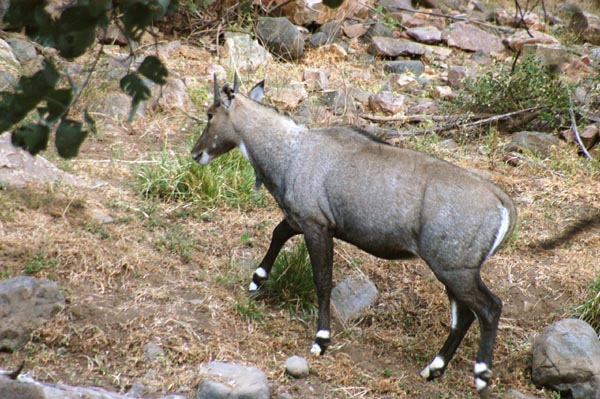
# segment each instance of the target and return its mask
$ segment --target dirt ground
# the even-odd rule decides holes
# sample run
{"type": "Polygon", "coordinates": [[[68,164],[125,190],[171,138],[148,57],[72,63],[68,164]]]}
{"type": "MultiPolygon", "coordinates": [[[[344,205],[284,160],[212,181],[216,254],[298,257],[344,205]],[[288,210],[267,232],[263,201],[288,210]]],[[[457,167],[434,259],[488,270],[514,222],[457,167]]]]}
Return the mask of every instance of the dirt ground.
{"type": "MultiPolygon", "coordinates": [[[[101,124],[99,134],[88,139],[78,159],[62,161],[51,152],[44,154],[66,170],[87,180],[88,187],[59,185],[0,190],[0,276],[4,278],[25,274],[56,280],[64,291],[68,305],[57,317],[35,333],[31,342],[21,352],[0,354],[0,368],[13,369],[25,360],[25,371],[40,380],[78,385],[95,385],[125,393],[137,381],[147,386],[149,399],[174,392],[193,398],[200,380],[198,367],[214,359],[256,365],[268,375],[273,396],[286,391],[296,398],[466,398],[475,396],[472,372],[478,340],[478,328],[473,326],[443,378],[431,383],[422,381],[418,373],[435,355],[445,340],[450,324],[450,310],[442,287],[422,261],[383,261],[367,255],[346,244],[337,242],[335,282],[355,273],[366,273],[381,293],[375,306],[351,325],[334,324],[332,347],[324,358],[309,358],[316,320],[297,317],[269,302],[255,301],[259,318],[253,320],[239,313],[239,304],[248,304],[246,289],[253,270],[269,244],[271,230],[282,217],[274,203],[244,211],[223,206],[199,211],[183,203],[143,199],[135,185],[139,165],[155,163],[157,153],[188,154],[199,128],[178,111],[153,110],[130,125],[106,121],[101,124]],[[311,370],[309,378],[295,381],[284,374],[284,361],[294,353],[308,358],[311,370]],[[164,349],[164,356],[148,364],[145,359],[144,345],[153,341],[164,349]],[[112,223],[100,223],[97,212],[112,216],[112,223]],[[26,269],[33,259],[40,260],[38,270],[26,269]]],[[[471,138],[453,150],[447,150],[435,137],[412,137],[394,144],[425,149],[462,166],[481,170],[510,194],[519,209],[519,222],[511,241],[484,266],[484,280],[505,303],[495,350],[494,389],[499,394],[512,387],[547,399],[554,396],[531,385],[529,368],[531,340],[550,322],[573,315],[574,308],[589,297],[588,287],[600,271],[600,236],[596,230],[587,232],[551,251],[534,250],[531,245],[561,232],[578,217],[600,207],[599,170],[568,148],[557,149],[548,160],[522,161],[517,167],[505,164],[500,150],[490,158],[482,148],[484,139],[471,138]]],[[[207,60],[180,55],[169,57],[169,68],[182,75],[197,77],[196,88],[211,84],[205,79],[207,60]]],[[[300,70],[282,68],[269,72],[276,80],[287,74],[300,75],[300,70]]],[[[499,136],[498,149],[509,137],[499,136]]],[[[204,118],[202,108],[195,115],[204,118]]]]}

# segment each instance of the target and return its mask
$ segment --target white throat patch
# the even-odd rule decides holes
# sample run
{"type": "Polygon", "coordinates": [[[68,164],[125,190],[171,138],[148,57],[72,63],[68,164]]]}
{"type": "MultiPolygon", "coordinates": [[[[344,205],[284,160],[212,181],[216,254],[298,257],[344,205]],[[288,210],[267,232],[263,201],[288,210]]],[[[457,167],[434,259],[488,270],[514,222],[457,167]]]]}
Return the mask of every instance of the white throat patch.
{"type": "Polygon", "coordinates": [[[241,141],[238,147],[239,150],[244,157],[249,160],[249,156],[245,143],[242,141],[241,141]]]}

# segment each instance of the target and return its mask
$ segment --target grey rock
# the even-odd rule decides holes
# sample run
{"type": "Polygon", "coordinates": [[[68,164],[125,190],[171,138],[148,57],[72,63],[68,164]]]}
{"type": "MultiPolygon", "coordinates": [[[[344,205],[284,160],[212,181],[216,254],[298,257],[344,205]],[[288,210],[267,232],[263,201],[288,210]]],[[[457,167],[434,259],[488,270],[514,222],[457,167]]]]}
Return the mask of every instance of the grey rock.
{"type": "Polygon", "coordinates": [[[0,38],[0,90],[3,91],[15,85],[18,81],[20,77],[20,65],[13,52],[9,44],[0,38]]]}
{"type": "Polygon", "coordinates": [[[12,379],[0,370],[0,398],[5,399],[77,399],[85,398],[86,399],[134,399],[135,397],[114,393],[100,388],[92,387],[83,387],[71,386],[63,384],[47,384],[36,381],[29,377],[21,375],[18,379],[12,379]]]}
{"type": "Polygon", "coordinates": [[[251,366],[246,366],[230,363],[214,361],[201,367],[200,372],[208,378],[200,385],[197,395],[197,399],[246,399],[250,398],[257,399],[269,399],[269,387],[266,375],[258,368],[251,366]],[[228,396],[217,396],[226,394],[228,396]]]}
{"type": "Polygon", "coordinates": [[[566,394],[575,399],[600,399],[600,343],[597,335],[593,328],[583,321],[576,319],[565,319],[554,323],[544,329],[540,335],[535,340],[533,344],[532,373],[532,380],[536,385],[550,388],[566,394]]]}
{"type": "MultiPolygon", "coordinates": [[[[131,98],[126,94],[122,92],[114,92],[106,95],[103,101],[99,102],[91,107],[92,115],[99,119],[110,119],[118,121],[126,120],[129,116],[131,108],[131,98]]],[[[146,112],[146,102],[141,102],[136,111],[136,117],[144,117],[146,112]]]]}
{"type": "Polygon", "coordinates": [[[275,54],[287,60],[296,60],[304,54],[304,39],[297,27],[292,24],[287,18],[281,17],[277,18],[267,17],[262,17],[258,19],[256,31],[258,37],[261,42],[275,54]]]}
{"type": "Polygon", "coordinates": [[[272,56],[268,51],[249,35],[240,33],[226,32],[224,36],[225,40],[224,47],[224,51],[232,67],[236,68],[240,71],[254,71],[264,65],[272,61],[272,56]]]}
{"type": "Polygon", "coordinates": [[[37,52],[32,42],[15,36],[7,38],[6,41],[10,46],[12,50],[14,55],[19,63],[25,63],[37,58],[37,52]]]}
{"type": "Polygon", "coordinates": [[[153,341],[149,341],[144,347],[144,353],[146,358],[146,362],[151,363],[156,360],[164,356],[164,350],[158,344],[153,341]]]}
{"type": "Polygon", "coordinates": [[[500,37],[479,28],[466,22],[455,22],[449,26],[443,33],[442,38],[450,47],[456,47],[466,51],[470,51],[474,52],[481,51],[487,53],[504,51],[504,45],[500,37]]]}
{"type": "Polygon", "coordinates": [[[303,378],[309,376],[309,367],[307,362],[305,358],[296,355],[287,359],[285,363],[286,371],[288,374],[295,378],[303,378]]]}
{"type": "Polygon", "coordinates": [[[0,0],[0,27],[4,28],[4,24],[2,23],[4,16],[10,5],[10,1],[12,0],[0,0]]]}
{"type": "Polygon", "coordinates": [[[227,385],[223,383],[218,382],[209,380],[201,383],[197,392],[196,399],[229,399],[232,389],[227,385]]]}
{"type": "Polygon", "coordinates": [[[386,25],[379,21],[375,21],[370,24],[364,37],[367,40],[371,40],[375,37],[386,37],[393,38],[393,31],[386,26],[386,25]]]}
{"type": "Polygon", "coordinates": [[[185,396],[176,394],[170,394],[168,395],[161,398],[162,399],[189,399],[185,396]]]}
{"type": "Polygon", "coordinates": [[[396,94],[389,91],[383,91],[379,93],[374,94],[369,97],[369,106],[373,112],[382,112],[388,114],[395,114],[405,111],[407,106],[405,101],[406,97],[400,94],[396,94]]]}
{"type": "Polygon", "coordinates": [[[408,72],[418,77],[425,71],[425,67],[422,61],[416,60],[399,60],[395,61],[388,61],[384,63],[384,72],[403,74],[408,72]]]}
{"type": "Polygon", "coordinates": [[[519,152],[528,151],[533,153],[540,158],[544,158],[548,157],[552,146],[559,146],[560,142],[558,138],[554,136],[545,133],[532,131],[521,131],[512,135],[511,140],[504,148],[505,151],[514,151],[519,152]]]}
{"type": "Polygon", "coordinates": [[[138,398],[148,393],[148,387],[140,382],[139,381],[135,381],[132,385],[132,386],[125,395],[128,398],[138,398]]]}
{"type": "Polygon", "coordinates": [[[558,44],[552,45],[536,43],[534,44],[525,44],[523,47],[523,56],[533,56],[544,66],[549,66],[558,69],[570,60],[570,55],[567,48],[558,44]]]}
{"type": "Polygon", "coordinates": [[[320,68],[318,69],[308,68],[303,71],[303,80],[309,89],[318,90],[326,90],[329,85],[328,77],[329,73],[324,69],[320,68]]]}
{"type": "Polygon", "coordinates": [[[31,333],[57,314],[65,305],[65,299],[57,284],[53,281],[22,276],[5,280],[0,282],[0,350],[14,351],[20,349],[29,341],[31,333]]]}
{"type": "Polygon", "coordinates": [[[417,41],[422,43],[433,44],[441,42],[442,38],[442,32],[435,27],[431,26],[423,26],[409,29],[406,32],[410,37],[417,41]]]}
{"type": "Polygon", "coordinates": [[[337,115],[341,115],[347,112],[353,112],[357,110],[357,106],[352,96],[348,95],[345,91],[339,90],[331,90],[329,91],[325,91],[321,97],[324,105],[325,105],[329,108],[331,112],[337,115]]]}
{"type": "Polygon", "coordinates": [[[10,134],[0,134],[0,186],[9,187],[21,187],[31,183],[61,182],[80,187],[88,187],[87,183],[75,176],[59,169],[49,161],[39,155],[35,156],[30,155],[26,150],[12,146],[10,134]]]}
{"type": "Polygon", "coordinates": [[[175,110],[173,109],[184,110],[192,108],[192,102],[189,96],[186,86],[182,80],[177,78],[168,78],[166,84],[162,86],[156,85],[155,90],[154,90],[158,105],[164,110],[175,110]]]}
{"type": "Polygon", "coordinates": [[[467,77],[467,71],[465,67],[460,65],[453,65],[448,68],[447,80],[449,85],[454,88],[463,88],[465,85],[465,81],[467,77]]]}
{"type": "MultiPolygon", "coordinates": [[[[316,34],[320,35],[319,46],[336,42],[339,38],[341,34],[341,30],[342,26],[340,22],[332,20],[327,22],[317,29],[316,34]]],[[[310,40],[312,45],[315,46],[317,45],[313,42],[312,35],[310,40]]]]}
{"type": "Polygon", "coordinates": [[[514,389],[511,389],[507,391],[499,398],[502,399],[537,399],[537,397],[529,394],[523,393],[519,391],[514,389]]]}
{"type": "Polygon", "coordinates": [[[364,275],[359,277],[349,277],[336,286],[332,291],[331,296],[331,300],[333,307],[334,313],[339,320],[346,323],[359,316],[376,301],[378,295],[378,291],[374,284],[364,275]]]}
{"type": "Polygon", "coordinates": [[[378,4],[387,10],[392,12],[406,10],[414,10],[411,0],[378,0],[378,4]]]}
{"type": "Polygon", "coordinates": [[[326,33],[322,32],[316,32],[309,37],[309,41],[312,46],[315,47],[319,47],[328,43],[328,38],[326,33]]]}
{"type": "Polygon", "coordinates": [[[409,40],[400,38],[394,38],[377,36],[372,38],[372,41],[367,50],[370,54],[381,57],[392,58],[400,56],[419,56],[425,54],[426,50],[424,46],[409,40]]]}

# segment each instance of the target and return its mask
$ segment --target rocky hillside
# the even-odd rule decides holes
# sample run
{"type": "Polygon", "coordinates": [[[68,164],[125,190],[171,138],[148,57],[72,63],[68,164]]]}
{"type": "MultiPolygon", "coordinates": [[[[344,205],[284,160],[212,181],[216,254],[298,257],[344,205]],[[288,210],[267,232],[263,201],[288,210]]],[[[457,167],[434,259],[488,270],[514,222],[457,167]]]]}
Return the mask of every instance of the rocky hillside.
{"type": "MultiPolygon", "coordinates": [[[[308,357],[316,323],[309,296],[301,311],[280,298],[249,298],[246,290],[253,271],[266,250],[281,213],[264,190],[240,199],[223,192],[214,201],[187,193],[187,184],[210,186],[229,170],[225,161],[206,180],[188,155],[203,126],[205,108],[212,100],[213,76],[230,81],[237,70],[246,89],[266,77],[266,102],[290,113],[295,120],[309,126],[355,124],[395,145],[425,151],[472,170],[497,183],[513,198],[519,211],[518,227],[506,246],[485,265],[483,279],[505,303],[495,350],[494,394],[509,398],[555,398],[557,390],[583,399],[599,393],[600,367],[594,356],[600,344],[586,323],[557,320],[582,315],[591,325],[599,317],[593,299],[598,287],[600,244],[596,221],[600,204],[598,151],[599,125],[600,10],[593,2],[569,6],[546,2],[543,8],[514,10],[514,2],[435,1],[382,0],[370,3],[348,0],[332,11],[319,3],[283,2],[218,12],[214,7],[186,15],[185,30],[171,28],[182,21],[171,21],[137,43],[134,59],[115,29],[83,57],[60,65],[80,85],[101,48],[102,55],[79,107],[89,109],[99,125],[74,160],[61,160],[52,149],[35,158],[10,146],[9,133],[0,136],[0,367],[14,375],[0,374],[0,397],[79,397],[189,398],[242,397],[241,386],[250,386],[252,398],[463,398],[476,396],[472,375],[479,330],[473,326],[443,378],[431,383],[420,380],[419,371],[432,360],[450,328],[450,312],[445,291],[421,260],[387,262],[371,257],[344,243],[337,243],[334,278],[339,292],[349,291],[366,300],[355,313],[337,312],[331,350],[322,358],[308,357]],[[119,88],[119,80],[146,55],[158,53],[171,72],[166,86],[152,86],[152,98],[140,106],[133,122],[127,124],[131,101],[119,88]],[[552,349],[565,329],[578,333],[560,343],[574,350],[556,375],[547,372],[544,361],[558,362],[552,349]],[[591,356],[575,379],[569,367],[585,353],[591,356]],[[577,233],[555,240],[575,225],[577,233]],[[242,379],[235,387],[224,382],[242,379]]],[[[2,32],[0,43],[0,80],[6,88],[41,65],[42,48],[15,32],[2,32]]],[[[245,162],[234,153],[235,173],[252,188],[254,177],[244,175],[245,162]]],[[[289,251],[301,246],[294,240],[289,251]]]]}

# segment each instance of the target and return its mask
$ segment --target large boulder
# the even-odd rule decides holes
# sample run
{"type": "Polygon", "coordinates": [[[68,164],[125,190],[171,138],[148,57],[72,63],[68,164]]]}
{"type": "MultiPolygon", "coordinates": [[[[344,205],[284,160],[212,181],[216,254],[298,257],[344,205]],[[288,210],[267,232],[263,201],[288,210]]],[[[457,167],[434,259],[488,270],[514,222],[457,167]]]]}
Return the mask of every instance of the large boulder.
{"type": "Polygon", "coordinates": [[[226,58],[227,58],[231,68],[241,71],[254,71],[264,65],[272,61],[272,55],[248,34],[230,32],[226,32],[224,36],[225,38],[224,49],[226,58]]]}
{"type": "MultiPolygon", "coordinates": [[[[5,399],[77,399],[85,398],[88,399],[135,399],[138,397],[130,394],[123,395],[95,387],[83,387],[71,386],[64,384],[45,384],[34,380],[26,376],[20,376],[17,378],[12,378],[6,373],[0,370],[0,398],[5,399]]],[[[185,399],[180,395],[167,395],[162,399],[185,399]]]]}
{"type": "Polygon", "coordinates": [[[501,38],[474,25],[462,21],[451,24],[442,34],[442,40],[446,41],[448,46],[458,48],[467,51],[475,52],[480,51],[488,54],[494,52],[499,52],[504,50],[504,45],[501,38]]]}
{"type": "Polygon", "coordinates": [[[197,392],[196,399],[244,399],[248,398],[259,399],[269,399],[270,395],[268,381],[266,375],[259,369],[255,367],[223,362],[214,361],[200,367],[200,373],[207,378],[200,385],[197,392]]]}
{"type": "Polygon", "coordinates": [[[39,183],[60,181],[69,184],[81,187],[87,186],[87,183],[75,176],[61,170],[44,158],[40,156],[33,156],[26,151],[20,148],[14,147],[11,142],[10,134],[0,132],[0,186],[17,187],[21,187],[31,183],[39,183]]]}
{"type": "Polygon", "coordinates": [[[600,342],[596,333],[593,328],[583,321],[576,319],[565,319],[554,323],[544,329],[542,333],[535,340],[533,346],[532,373],[532,380],[536,385],[549,388],[565,394],[574,399],[600,399],[600,342]]]}
{"type": "Polygon", "coordinates": [[[10,45],[2,39],[0,39],[0,87],[3,92],[9,87],[16,85],[21,75],[21,67],[10,45]]]}
{"type": "MultiPolygon", "coordinates": [[[[22,276],[0,282],[0,350],[14,351],[23,347],[29,340],[32,332],[50,319],[64,307],[65,299],[57,284],[53,281],[35,279],[30,277],[22,276]]],[[[1,395],[0,397],[11,397],[1,395]]]]}
{"type": "Polygon", "coordinates": [[[358,317],[376,301],[378,296],[378,290],[372,281],[363,275],[358,277],[349,277],[336,286],[332,291],[331,296],[331,300],[333,307],[334,313],[340,321],[347,323],[358,317]]]}
{"type": "Polygon", "coordinates": [[[282,18],[263,17],[258,19],[256,30],[257,35],[260,41],[273,53],[287,60],[296,60],[304,54],[304,37],[299,31],[297,27],[292,24],[287,18],[282,18]]]}

